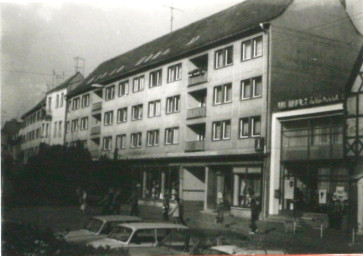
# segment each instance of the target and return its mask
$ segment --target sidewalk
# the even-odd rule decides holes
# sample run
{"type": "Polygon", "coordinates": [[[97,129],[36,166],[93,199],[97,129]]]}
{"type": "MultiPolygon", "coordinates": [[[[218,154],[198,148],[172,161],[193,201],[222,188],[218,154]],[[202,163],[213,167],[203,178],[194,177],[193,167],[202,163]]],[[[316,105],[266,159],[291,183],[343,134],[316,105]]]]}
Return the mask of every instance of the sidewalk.
{"type": "MultiPolygon", "coordinates": [[[[226,213],[224,223],[215,223],[215,213],[211,212],[204,212],[200,209],[193,207],[189,208],[185,206],[184,213],[184,218],[187,224],[190,228],[213,229],[234,231],[248,236],[258,245],[268,248],[285,248],[288,252],[293,254],[306,253],[363,253],[363,236],[356,237],[356,242],[352,245],[352,234],[344,233],[343,231],[330,228],[324,230],[323,234],[323,238],[320,238],[320,230],[312,228],[308,226],[298,227],[295,234],[285,232],[284,223],[268,221],[259,221],[258,224],[260,232],[254,235],[248,235],[249,229],[249,220],[231,216],[226,213]]],[[[162,221],[161,207],[146,206],[140,205],[140,214],[145,220],[162,221]]],[[[123,213],[128,214],[126,207],[123,213]]]]}

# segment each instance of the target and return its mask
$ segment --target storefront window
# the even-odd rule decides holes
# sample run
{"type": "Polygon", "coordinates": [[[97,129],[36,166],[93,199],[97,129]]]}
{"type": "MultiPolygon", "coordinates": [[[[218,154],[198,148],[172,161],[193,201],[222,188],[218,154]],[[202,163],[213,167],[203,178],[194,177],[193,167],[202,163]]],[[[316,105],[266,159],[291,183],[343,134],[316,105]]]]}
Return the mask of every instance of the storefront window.
{"type": "Polygon", "coordinates": [[[248,166],[244,167],[236,167],[233,169],[234,183],[234,188],[233,205],[239,207],[249,208],[252,194],[254,194],[257,199],[261,200],[262,182],[262,172],[261,167],[257,166],[248,166]]]}

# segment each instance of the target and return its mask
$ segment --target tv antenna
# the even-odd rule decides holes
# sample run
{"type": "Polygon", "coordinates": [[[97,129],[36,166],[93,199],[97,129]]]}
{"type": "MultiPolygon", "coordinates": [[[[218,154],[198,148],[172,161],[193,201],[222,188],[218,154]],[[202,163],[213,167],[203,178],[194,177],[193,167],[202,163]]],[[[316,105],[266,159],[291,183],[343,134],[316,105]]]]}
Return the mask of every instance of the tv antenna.
{"type": "Polygon", "coordinates": [[[174,10],[183,12],[183,10],[176,8],[173,6],[173,1],[171,1],[171,5],[170,6],[166,5],[163,6],[169,8],[171,13],[170,22],[170,32],[174,31],[173,30],[173,25],[174,15],[173,17],[174,10]]]}
{"type": "Polygon", "coordinates": [[[74,68],[75,66],[75,73],[80,72],[82,74],[84,74],[85,64],[85,59],[81,57],[77,56],[78,57],[74,57],[75,64],[74,68]]]}

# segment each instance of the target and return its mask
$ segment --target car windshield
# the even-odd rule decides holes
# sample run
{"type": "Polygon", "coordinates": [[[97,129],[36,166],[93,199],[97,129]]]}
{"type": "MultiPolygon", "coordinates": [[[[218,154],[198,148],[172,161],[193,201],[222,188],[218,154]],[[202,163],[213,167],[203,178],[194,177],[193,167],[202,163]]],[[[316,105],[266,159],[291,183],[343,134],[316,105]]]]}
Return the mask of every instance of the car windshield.
{"type": "Polygon", "coordinates": [[[114,239],[118,240],[122,242],[127,242],[132,233],[132,229],[124,227],[122,227],[116,226],[118,227],[114,227],[108,237],[114,239]]]}
{"type": "Polygon", "coordinates": [[[185,251],[189,251],[190,241],[190,233],[186,230],[182,229],[180,230],[174,230],[170,232],[164,238],[159,244],[159,246],[164,246],[181,252],[185,251]]]}
{"type": "Polygon", "coordinates": [[[89,220],[85,226],[85,229],[95,233],[98,233],[103,223],[101,220],[95,219],[93,218],[89,220]]]}

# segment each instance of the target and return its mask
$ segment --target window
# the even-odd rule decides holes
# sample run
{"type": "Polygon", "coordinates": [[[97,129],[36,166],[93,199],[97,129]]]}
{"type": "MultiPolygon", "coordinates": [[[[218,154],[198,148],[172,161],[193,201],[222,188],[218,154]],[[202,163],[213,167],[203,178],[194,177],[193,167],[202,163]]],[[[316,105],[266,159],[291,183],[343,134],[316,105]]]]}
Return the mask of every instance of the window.
{"type": "Polygon", "coordinates": [[[261,134],[261,118],[259,117],[252,117],[251,120],[251,128],[252,132],[251,136],[260,136],[261,134]]]}
{"type": "Polygon", "coordinates": [[[115,86],[113,85],[114,86],[107,87],[105,90],[105,99],[106,101],[114,99],[115,93],[115,86]]]}
{"type": "Polygon", "coordinates": [[[131,136],[131,148],[135,148],[143,146],[142,145],[142,133],[140,132],[138,133],[132,133],[131,136]]]}
{"type": "Polygon", "coordinates": [[[103,144],[102,149],[105,150],[111,150],[112,148],[112,136],[106,136],[108,137],[104,137],[103,140],[103,144]]]}
{"type": "Polygon", "coordinates": [[[119,123],[128,121],[127,120],[127,107],[123,108],[118,109],[117,114],[117,122],[119,123]]]}
{"type": "Polygon", "coordinates": [[[58,108],[59,106],[59,94],[57,94],[56,97],[56,104],[55,108],[58,108]]]}
{"type": "Polygon", "coordinates": [[[231,102],[232,100],[232,84],[224,84],[226,85],[221,85],[214,87],[214,105],[222,104],[231,102]]]}
{"type": "Polygon", "coordinates": [[[155,146],[159,145],[159,130],[151,130],[147,132],[147,146],[155,146]]]}
{"type": "Polygon", "coordinates": [[[216,69],[231,65],[233,64],[233,46],[230,46],[223,49],[217,50],[215,53],[215,67],[216,69]]]}
{"type": "Polygon", "coordinates": [[[72,111],[71,110],[71,102],[73,101],[69,100],[67,102],[67,107],[66,105],[67,111],[68,112],[72,111]]]}
{"type": "Polygon", "coordinates": [[[225,121],[221,121],[213,122],[212,128],[213,126],[213,132],[212,130],[213,135],[212,140],[216,141],[219,140],[227,140],[231,138],[231,121],[229,120],[223,120],[225,121]]]}
{"type": "Polygon", "coordinates": [[[258,36],[260,37],[253,38],[253,39],[242,42],[242,61],[248,60],[254,58],[256,58],[262,56],[263,47],[263,43],[262,36],[258,36]]]}
{"type": "Polygon", "coordinates": [[[173,127],[175,128],[169,128],[165,129],[165,144],[167,145],[174,144],[178,144],[179,142],[179,128],[177,127],[173,127]]]}
{"type": "Polygon", "coordinates": [[[144,76],[142,76],[134,78],[133,83],[133,92],[135,92],[142,91],[144,88],[144,76]]]}
{"type": "Polygon", "coordinates": [[[122,135],[117,135],[116,138],[116,149],[125,149],[126,147],[126,134],[120,134],[122,135]]]}
{"type": "Polygon", "coordinates": [[[160,69],[161,70],[154,71],[150,73],[149,82],[149,86],[150,88],[158,86],[162,85],[161,84],[162,74],[162,70],[160,69]]]}
{"type": "Polygon", "coordinates": [[[52,106],[51,107],[52,99],[50,96],[48,99],[48,108],[49,112],[51,112],[52,106]]]}
{"type": "Polygon", "coordinates": [[[148,115],[149,117],[160,116],[161,112],[161,102],[160,100],[157,100],[149,102],[148,109],[148,115]]]}
{"type": "Polygon", "coordinates": [[[141,120],[143,116],[143,105],[141,104],[137,105],[132,107],[132,120],[141,120]]]}
{"type": "Polygon", "coordinates": [[[178,112],[180,111],[180,95],[175,96],[169,97],[168,96],[166,103],[166,113],[168,114],[178,112]]]}
{"type": "Polygon", "coordinates": [[[113,111],[107,111],[109,112],[105,112],[104,115],[104,125],[112,125],[113,123],[113,111]]]}
{"type": "Polygon", "coordinates": [[[62,121],[59,121],[58,124],[58,137],[61,138],[62,136],[62,125],[63,125],[62,121]]]}
{"type": "Polygon", "coordinates": [[[70,123],[68,120],[66,123],[66,133],[69,133],[70,131],[70,123]]]}
{"type": "Polygon", "coordinates": [[[73,101],[72,109],[74,110],[79,109],[80,105],[80,98],[78,97],[76,98],[74,98],[73,101]]]}
{"type": "Polygon", "coordinates": [[[129,81],[127,80],[125,81],[123,81],[119,83],[119,93],[118,95],[119,97],[127,95],[129,92],[129,81]]]}
{"type": "Polygon", "coordinates": [[[256,195],[261,195],[262,185],[262,172],[261,167],[257,166],[241,166],[233,168],[233,181],[234,187],[233,191],[234,195],[233,205],[239,207],[249,208],[251,200],[251,194],[252,190],[256,195]]]}
{"type": "Polygon", "coordinates": [[[74,132],[78,130],[78,119],[74,119],[76,120],[72,120],[71,129],[72,132],[74,132]]]}
{"type": "Polygon", "coordinates": [[[63,107],[64,101],[64,93],[61,93],[60,102],[60,107],[63,107]]]}
{"type": "Polygon", "coordinates": [[[241,138],[256,137],[261,135],[261,120],[260,116],[255,116],[257,117],[252,117],[242,118],[240,119],[239,132],[239,137],[241,138]]]}
{"type": "Polygon", "coordinates": [[[82,108],[87,107],[90,105],[90,94],[85,94],[87,95],[83,95],[82,98],[82,108]]]}
{"type": "Polygon", "coordinates": [[[54,122],[54,132],[53,136],[55,139],[57,135],[57,131],[58,125],[57,127],[57,122],[54,122]]]}
{"type": "Polygon", "coordinates": [[[258,77],[254,78],[241,81],[241,100],[259,97],[261,97],[262,93],[262,77],[258,77]]]}
{"type": "Polygon", "coordinates": [[[173,82],[179,80],[181,80],[182,76],[182,64],[181,63],[168,67],[168,83],[173,82]]]}
{"type": "Polygon", "coordinates": [[[82,119],[81,117],[80,126],[80,130],[87,130],[88,128],[88,117],[83,117],[82,119]]]}

